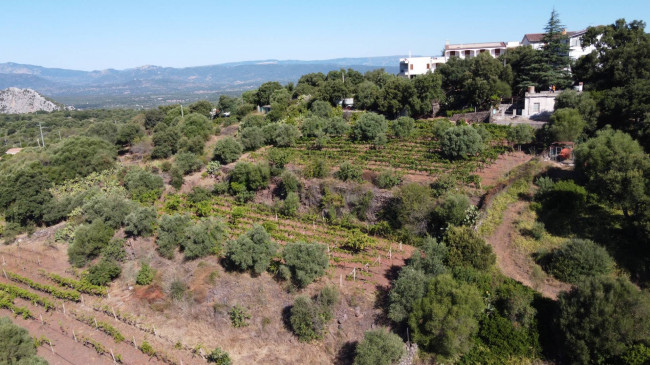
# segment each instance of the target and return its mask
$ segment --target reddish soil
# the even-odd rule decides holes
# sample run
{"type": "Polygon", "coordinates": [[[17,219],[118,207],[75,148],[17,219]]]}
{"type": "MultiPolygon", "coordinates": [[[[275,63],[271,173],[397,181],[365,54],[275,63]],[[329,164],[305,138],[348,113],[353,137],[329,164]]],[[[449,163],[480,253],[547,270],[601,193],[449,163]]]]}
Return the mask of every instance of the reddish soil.
{"type": "Polygon", "coordinates": [[[481,178],[481,182],[482,186],[487,187],[495,185],[505,174],[516,167],[525,163],[534,158],[534,156],[520,151],[516,152],[513,152],[500,155],[494,163],[478,171],[477,173],[481,178]]]}
{"type": "Polygon", "coordinates": [[[519,201],[507,208],[501,223],[490,237],[486,240],[493,248],[497,257],[497,263],[503,274],[522,283],[540,292],[546,297],[553,299],[557,299],[559,292],[570,290],[571,286],[548,276],[543,280],[535,280],[532,276],[533,267],[535,265],[532,258],[518,250],[513,241],[513,237],[515,226],[514,222],[521,213],[523,209],[527,209],[527,202],[519,201]]]}

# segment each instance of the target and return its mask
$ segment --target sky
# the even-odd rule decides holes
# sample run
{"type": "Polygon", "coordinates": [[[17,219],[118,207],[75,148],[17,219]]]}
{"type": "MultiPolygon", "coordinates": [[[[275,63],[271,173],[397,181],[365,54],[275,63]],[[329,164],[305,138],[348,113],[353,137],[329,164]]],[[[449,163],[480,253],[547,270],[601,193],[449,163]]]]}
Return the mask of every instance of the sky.
{"type": "Polygon", "coordinates": [[[554,7],[559,14],[562,22],[569,30],[580,30],[592,25],[611,24],[617,19],[650,21],[650,0],[564,0],[485,1],[481,0],[341,1],[337,0],[267,1],[186,0],[182,1],[118,0],[104,1],[78,0],[1,0],[0,9],[0,61],[81,70],[123,69],[149,65],[172,67],[188,67],[251,60],[278,59],[316,60],[347,57],[363,57],[401,55],[439,56],[445,43],[468,43],[498,41],[520,41],[525,33],[541,33],[554,7]]]}

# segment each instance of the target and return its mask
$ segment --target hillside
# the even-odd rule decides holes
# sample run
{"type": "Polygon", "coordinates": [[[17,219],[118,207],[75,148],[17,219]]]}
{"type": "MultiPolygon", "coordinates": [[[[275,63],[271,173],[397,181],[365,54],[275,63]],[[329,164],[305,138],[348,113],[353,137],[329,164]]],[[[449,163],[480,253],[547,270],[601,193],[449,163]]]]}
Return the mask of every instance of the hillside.
{"type": "Polygon", "coordinates": [[[44,111],[48,112],[61,110],[62,106],[47,99],[37,92],[31,89],[22,89],[11,87],[5,90],[0,90],[0,113],[9,114],[19,114],[30,113],[38,111],[44,111]]]}

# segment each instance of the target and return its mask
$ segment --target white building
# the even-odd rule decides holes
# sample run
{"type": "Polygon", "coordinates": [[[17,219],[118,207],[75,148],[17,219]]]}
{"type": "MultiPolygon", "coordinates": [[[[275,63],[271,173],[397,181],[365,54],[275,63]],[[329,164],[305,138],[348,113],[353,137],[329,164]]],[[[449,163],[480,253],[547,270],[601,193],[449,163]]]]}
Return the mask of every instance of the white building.
{"type": "Polygon", "coordinates": [[[443,57],[409,57],[407,58],[400,59],[400,65],[399,76],[411,78],[418,75],[422,75],[428,72],[434,72],[438,65],[446,62],[446,59],[443,57]]]}
{"type": "Polygon", "coordinates": [[[525,93],[525,99],[524,108],[522,112],[522,116],[532,119],[547,120],[554,110],[555,97],[560,93],[545,91],[539,92],[535,92],[535,88],[531,86],[528,92],[525,93]]]}
{"type": "Polygon", "coordinates": [[[509,42],[486,42],[484,43],[454,44],[447,43],[445,46],[445,58],[448,59],[451,57],[458,57],[462,59],[475,57],[481,53],[487,53],[495,58],[505,53],[509,42]]]}
{"type": "MultiPolygon", "coordinates": [[[[592,45],[584,48],[582,48],[581,43],[582,36],[586,33],[586,30],[574,31],[565,31],[562,32],[568,36],[569,50],[569,57],[574,60],[579,58],[592,52],[596,48],[592,45]]],[[[544,45],[543,39],[545,34],[543,33],[532,33],[530,34],[525,34],[521,42],[522,46],[530,45],[534,49],[540,50],[544,45]]]]}

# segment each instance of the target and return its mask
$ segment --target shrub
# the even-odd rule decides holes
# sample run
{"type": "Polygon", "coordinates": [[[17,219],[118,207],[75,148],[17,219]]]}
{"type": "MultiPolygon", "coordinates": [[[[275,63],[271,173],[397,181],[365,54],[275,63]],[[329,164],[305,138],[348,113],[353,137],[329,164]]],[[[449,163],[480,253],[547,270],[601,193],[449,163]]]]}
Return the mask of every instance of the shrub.
{"type": "Polygon", "coordinates": [[[224,351],[219,348],[215,348],[207,357],[207,361],[211,363],[215,363],[217,365],[231,365],[232,362],[228,353],[224,351]]]}
{"type": "Polygon", "coordinates": [[[154,349],[151,344],[150,344],[145,340],[143,340],[143,341],[139,347],[140,351],[149,356],[154,356],[156,353],[154,349]]]}
{"type": "MultiPolygon", "coordinates": [[[[182,134],[189,139],[196,137],[198,137],[204,141],[207,141],[213,132],[213,128],[212,123],[207,117],[207,115],[203,115],[195,113],[192,113],[186,116],[185,116],[179,126],[182,134]]],[[[211,109],[208,110],[208,114],[211,109]]],[[[190,110],[192,109],[190,106],[190,110]]]]}
{"type": "Polygon", "coordinates": [[[335,177],[343,181],[356,181],[358,182],[362,180],[363,170],[359,166],[351,164],[350,162],[345,162],[341,164],[339,171],[335,172],[335,177]]]}
{"type": "Polygon", "coordinates": [[[94,172],[100,172],[113,167],[115,161],[117,157],[117,152],[114,145],[102,139],[85,137],[71,137],[64,140],[62,144],[54,148],[49,163],[49,167],[52,179],[58,183],[77,177],[84,177],[89,175],[94,172]]]}
{"type": "Polygon", "coordinates": [[[169,157],[177,152],[180,139],[181,139],[181,135],[176,127],[171,127],[164,123],[161,123],[156,126],[152,138],[154,146],[151,156],[153,159],[165,158],[169,157]]]}
{"type": "MultiPolygon", "coordinates": [[[[47,216],[48,212],[47,208],[55,203],[52,195],[48,190],[51,185],[51,180],[44,173],[43,167],[39,164],[34,164],[20,169],[13,174],[3,174],[0,178],[0,212],[6,210],[5,214],[7,222],[25,226],[31,223],[40,224],[47,216]]],[[[52,220],[62,219],[59,215],[52,220]]],[[[10,230],[8,225],[5,235],[10,230]]]]}
{"type": "Polygon", "coordinates": [[[85,135],[91,137],[96,137],[104,140],[112,144],[115,144],[117,140],[117,135],[118,131],[117,127],[114,123],[108,122],[95,122],[90,125],[86,131],[85,135]]]}
{"type": "Polygon", "coordinates": [[[354,229],[348,233],[348,236],[345,242],[343,243],[342,248],[350,251],[357,252],[364,250],[368,247],[372,247],[374,244],[374,240],[370,237],[358,229],[354,229]]]}
{"type": "Polygon", "coordinates": [[[404,343],[400,337],[395,334],[390,332],[386,329],[378,329],[365,332],[363,340],[357,345],[354,365],[390,365],[398,362],[404,356],[406,352],[404,343]]]}
{"type": "Polygon", "coordinates": [[[115,279],[119,276],[121,272],[121,268],[115,261],[111,260],[104,259],[97,264],[89,268],[88,273],[85,278],[88,282],[94,285],[102,286],[106,285],[115,279]]]}
{"type": "Polygon", "coordinates": [[[82,267],[90,260],[96,257],[109,242],[113,236],[114,232],[112,228],[107,225],[102,221],[98,220],[88,225],[81,225],[75,232],[75,237],[73,242],[68,249],[69,262],[76,267],[82,267]]]}
{"type": "Polygon", "coordinates": [[[129,145],[138,139],[143,137],[144,133],[141,126],[137,124],[133,123],[122,124],[119,128],[117,136],[116,143],[122,145],[129,145]]]}
{"type": "Polygon", "coordinates": [[[150,265],[146,263],[142,263],[141,267],[137,274],[136,279],[136,284],[139,285],[149,285],[153,280],[155,275],[155,271],[152,269],[150,265]]]}
{"type": "Polygon", "coordinates": [[[373,141],[378,135],[386,133],[387,127],[386,119],[381,115],[372,112],[368,112],[361,115],[361,116],[352,127],[352,133],[355,140],[368,141],[373,141]]]}
{"type": "Polygon", "coordinates": [[[446,238],[446,242],[449,249],[447,260],[450,267],[469,266],[479,270],[486,270],[496,262],[496,257],[492,250],[491,246],[487,245],[484,240],[480,237],[470,227],[452,227],[447,233],[446,238]]]}
{"type": "Polygon", "coordinates": [[[396,193],[392,204],[388,205],[384,213],[388,218],[392,220],[394,225],[405,229],[415,235],[423,235],[427,233],[428,223],[432,211],[434,207],[430,189],[424,186],[415,183],[411,183],[400,187],[396,193]]]}
{"type": "Polygon", "coordinates": [[[263,163],[253,164],[246,162],[238,162],[233,170],[231,174],[231,189],[234,182],[243,185],[248,190],[253,191],[262,189],[268,187],[270,176],[270,171],[268,165],[263,163]]]}
{"type": "Polygon", "coordinates": [[[265,120],[265,117],[262,115],[256,114],[258,115],[248,115],[241,119],[240,127],[243,131],[243,129],[255,127],[260,128],[267,124],[265,120]]]}
{"type": "Polygon", "coordinates": [[[470,207],[470,203],[469,199],[466,195],[457,193],[458,194],[449,194],[443,198],[441,202],[433,209],[433,213],[437,222],[436,221],[438,227],[443,228],[448,225],[452,225],[459,226],[463,224],[467,212],[470,207]]]}
{"type": "Polygon", "coordinates": [[[176,155],[175,160],[175,164],[178,169],[185,175],[195,172],[199,171],[203,167],[203,163],[198,156],[190,152],[181,152],[176,155]]]}
{"type": "Polygon", "coordinates": [[[439,140],[442,138],[445,132],[446,131],[454,126],[454,125],[447,120],[435,120],[433,123],[432,127],[432,131],[433,137],[439,140]]]}
{"type": "Polygon", "coordinates": [[[118,262],[123,262],[126,257],[126,253],[124,249],[124,244],[125,240],[121,238],[114,238],[109,241],[109,243],[101,250],[101,254],[104,259],[110,260],[118,262]]]}
{"type": "Polygon", "coordinates": [[[267,158],[270,164],[275,168],[280,170],[284,168],[287,163],[291,161],[291,155],[289,151],[285,149],[272,148],[268,150],[267,158]]]}
{"type": "Polygon", "coordinates": [[[413,303],[423,297],[425,293],[426,283],[426,276],[422,271],[406,265],[400,272],[398,278],[394,283],[389,295],[389,301],[388,318],[399,323],[407,320],[412,308],[413,303]]]}
{"type": "Polygon", "coordinates": [[[184,297],[187,290],[187,285],[184,281],[176,280],[171,283],[170,288],[170,297],[173,299],[178,300],[182,300],[184,297]]]}
{"type": "Polygon", "coordinates": [[[185,231],[190,221],[190,217],[183,215],[163,215],[160,220],[158,233],[158,237],[156,242],[160,255],[169,259],[173,258],[175,249],[180,246],[181,242],[185,239],[185,231]]]}
{"type": "Polygon", "coordinates": [[[319,309],[317,305],[315,305],[311,299],[305,296],[298,296],[295,300],[290,312],[290,323],[293,331],[301,341],[308,342],[322,338],[325,322],[322,317],[319,316],[319,309]]]}
{"type": "Polygon", "coordinates": [[[415,251],[411,257],[410,260],[409,266],[422,271],[426,274],[434,276],[446,273],[447,272],[447,268],[445,264],[447,261],[449,253],[449,249],[443,243],[439,243],[433,238],[427,236],[420,245],[420,248],[415,251]]]}
{"type": "Polygon", "coordinates": [[[289,147],[294,145],[296,141],[300,136],[300,132],[294,125],[283,123],[272,123],[264,127],[264,133],[266,138],[266,142],[278,147],[289,147]]]}
{"type": "Polygon", "coordinates": [[[569,217],[575,217],[579,215],[586,205],[587,195],[585,188],[576,184],[570,180],[556,182],[551,189],[539,197],[541,205],[540,219],[544,221],[549,229],[558,232],[565,233],[569,231],[573,222],[569,217]]]}
{"type": "Polygon", "coordinates": [[[434,352],[448,358],[467,352],[473,345],[472,339],[478,330],[478,318],[484,308],[484,302],[479,292],[474,286],[456,281],[448,274],[442,274],[428,281],[426,295],[413,303],[413,308],[408,321],[414,341],[425,351],[434,352]]]}
{"type": "Polygon", "coordinates": [[[191,260],[213,254],[218,254],[221,250],[221,245],[226,236],[226,228],[222,223],[214,219],[204,219],[199,222],[185,229],[185,239],[180,244],[182,248],[185,259],[191,260]]]}
{"type": "Polygon", "coordinates": [[[89,221],[101,220],[113,229],[119,228],[124,223],[125,217],[133,210],[133,203],[127,200],[118,195],[113,195],[99,194],[91,198],[83,207],[84,214],[87,220],[89,221]]]}
{"type": "Polygon", "coordinates": [[[329,135],[336,136],[344,135],[348,133],[350,129],[350,125],[348,123],[344,118],[340,117],[331,117],[328,123],[326,123],[324,127],[324,132],[329,135]]]}
{"type": "Polygon", "coordinates": [[[156,222],[156,211],[154,207],[139,207],[125,217],[125,233],[130,236],[141,236],[145,237],[150,236],[153,234],[156,222]]]}
{"type": "Polygon", "coordinates": [[[556,141],[573,141],[578,138],[586,126],[586,123],[581,116],[577,109],[569,108],[562,108],[555,111],[551,116],[549,122],[551,132],[554,136],[556,141]]]}
{"type": "Polygon", "coordinates": [[[146,203],[151,203],[160,198],[164,188],[163,179],[159,176],[139,168],[132,168],[127,171],[124,180],[124,185],[131,195],[131,199],[146,203]]]}
{"type": "Polygon", "coordinates": [[[415,126],[415,122],[412,118],[408,117],[400,117],[392,122],[392,127],[394,135],[399,138],[405,138],[409,137],[412,133],[415,126]]]}
{"type": "Polygon", "coordinates": [[[326,118],[330,117],[332,113],[332,108],[328,102],[326,101],[320,100],[316,100],[311,104],[310,109],[311,114],[312,114],[319,117],[326,118]]]}
{"type": "Polygon", "coordinates": [[[393,170],[382,170],[377,176],[374,180],[376,186],[382,189],[390,189],[402,183],[402,179],[401,175],[397,171],[393,170]]]}
{"type": "Polygon", "coordinates": [[[26,329],[13,324],[11,320],[7,317],[0,317],[0,363],[5,364],[25,364],[38,365],[47,364],[47,361],[37,356],[37,350],[34,340],[26,329]]]}
{"type": "Polygon", "coordinates": [[[286,245],[283,252],[283,257],[286,265],[291,271],[293,280],[301,287],[307,286],[317,278],[323,275],[328,266],[329,262],[327,255],[325,246],[317,243],[309,243],[298,241],[286,245]]]}
{"type": "Polygon", "coordinates": [[[543,176],[538,178],[535,180],[535,185],[537,185],[538,189],[536,193],[536,197],[538,198],[543,196],[547,193],[553,190],[554,184],[555,184],[553,180],[549,177],[547,176],[543,176]]]}
{"type": "Polygon", "coordinates": [[[206,171],[210,177],[214,177],[218,176],[220,174],[221,170],[221,165],[219,162],[215,161],[211,161],[207,164],[206,171]]]}
{"type": "Polygon", "coordinates": [[[241,144],[231,137],[227,137],[218,141],[215,146],[213,159],[223,164],[228,164],[235,161],[241,156],[243,148],[241,144]]]}
{"type": "Polygon", "coordinates": [[[176,190],[180,190],[182,186],[184,183],[184,175],[182,170],[176,167],[175,167],[171,169],[170,174],[170,185],[176,189],[176,190]]]}
{"type": "Polygon", "coordinates": [[[157,108],[153,108],[155,109],[150,109],[145,112],[145,119],[144,124],[146,129],[152,129],[159,123],[163,120],[165,116],[164,112],[161,109],[157,108]]]}
{"type": "Polygon", "coordinates": [[[610,274],[614,268],[614,260],[603,247],[590,240],[580,239],[573,239],[553,251],[550,255],[550,259],[547,268],[548,272],[557,278],[566,282],[575,283],[584,278],[610,274]]]}
{"type": "Polygon", "coordinates": [[[322,117],[316,116],[310,116],[303,121],[300,128],[303,136],[308,137],[318,137],[322,135],[324,131],[322,131],[326,124],[328,124],[328,120],[322,117]]]}
{"type": "Polygon", "coordinates": [[[282,203],[280,210],[281,214],[288,217],[293,217],[297,215],[298,210],[300,206],[300,200],[298,195],[294,192],[290,192],[282,203]]]}
{"type": "Polygon", "coordinates": [[[258,275],[264,272],[269,267],[271,258],[274,256],[278,248],[277,244],[271,241],[271,237],[261,225],[254,225],[252,229],[246,233],[242,235],[236,240],[228,242],[226,257],[230,264],[240,270],[248,270],[258,275]]]}
{"type": "Polygon", "coordinates": [[[301,184],[297,177],[290,171],[284,171],[280,177],[281,181],[279,185],[282,195],[286,197],[289,193],[294,192],[294,193],[299,191],[301,187],[301,184]]]}
{"type": "Polygon", "coordinates": [[[303,176],[306,178],[323,178],[329,176],[329,167],[327,163],[324,159],[316,158],[318,159],[311,160],[307,165],[303,171],[303,176]]]}
{"type": "Polygon", "coordinates": [[[228,313],[233,327],[238,328],[248,326],[247,320],[251,318],[251,316],[245,308],[239,305],[234,305],[228,313]]]}
{"type": "Polygon", "coordinates": [[[245,150],[256,150],[261,147],[265,145],[265,136],[262,128],[258,127],[248,127],[240,130],[240,139],[241,143],[245,150]]]}
{"type": "Polygon", "coordinates": [[[485,147],[482,139],[478,132],[473,128],[469,126],[457,126],[448,129],[444,132],[440,141],[440,147],[443,154],[453,159],[465,159],[470,156],[474,156],[481,152],[485,147]]]}

